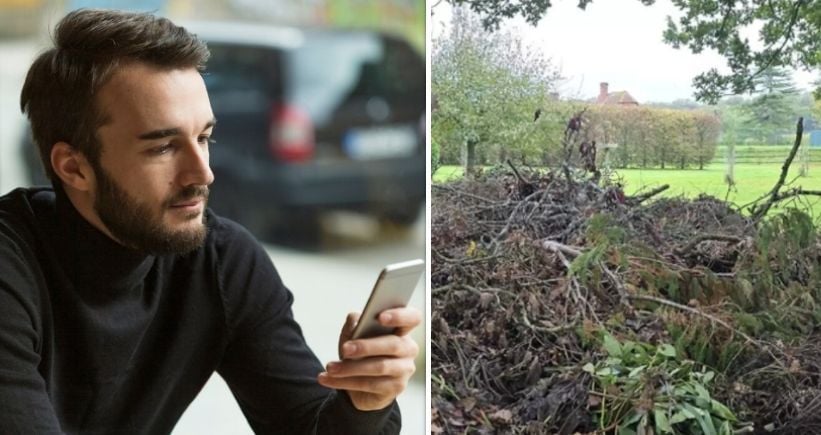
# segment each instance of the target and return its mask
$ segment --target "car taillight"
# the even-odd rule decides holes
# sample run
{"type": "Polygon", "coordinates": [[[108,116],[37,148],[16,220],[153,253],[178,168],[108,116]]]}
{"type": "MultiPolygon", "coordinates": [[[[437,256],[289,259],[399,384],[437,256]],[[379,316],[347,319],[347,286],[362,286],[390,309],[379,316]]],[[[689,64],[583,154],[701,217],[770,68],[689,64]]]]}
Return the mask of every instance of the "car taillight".
{"type": "Polygon", "coordinates": [[[309,116],[302,110],[296,107],[288,105],[276,105],[272,111],[270,130],[270,149],[275,158],[282,161],[291,162],[301,162],[309,160],[314,155],[315,145],[314,130],[309,116]]]}

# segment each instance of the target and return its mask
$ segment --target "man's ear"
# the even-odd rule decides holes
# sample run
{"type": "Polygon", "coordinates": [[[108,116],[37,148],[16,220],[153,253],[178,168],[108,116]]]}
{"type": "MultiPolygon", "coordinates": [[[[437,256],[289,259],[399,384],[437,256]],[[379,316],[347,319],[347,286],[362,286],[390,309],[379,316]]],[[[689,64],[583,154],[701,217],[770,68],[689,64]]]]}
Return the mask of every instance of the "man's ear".
{"type": "Polygon", "coordinates": [[[91,165],[82,153],[67,143],[62,141],[54,144],[52,148],[50,158],[52,167],[55,173],[62,181],[66,185],[80,191],[89,191],[93,188],[94,176],[91,165]]]}

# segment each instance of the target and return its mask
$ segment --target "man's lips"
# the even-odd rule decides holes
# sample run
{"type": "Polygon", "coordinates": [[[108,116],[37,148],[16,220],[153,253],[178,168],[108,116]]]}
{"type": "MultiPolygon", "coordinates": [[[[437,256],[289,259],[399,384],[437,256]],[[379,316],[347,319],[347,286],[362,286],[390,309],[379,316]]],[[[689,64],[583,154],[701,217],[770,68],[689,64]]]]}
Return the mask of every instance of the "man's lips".
{"type": "Polygon", "coordinates": [[[196,198],[198,199],[187,200],[183,202],[181,202],[175,203],[170,206],[173,208],[185,208],[194,207],[198,206],[204,202],[204,198],[196,198]]]}

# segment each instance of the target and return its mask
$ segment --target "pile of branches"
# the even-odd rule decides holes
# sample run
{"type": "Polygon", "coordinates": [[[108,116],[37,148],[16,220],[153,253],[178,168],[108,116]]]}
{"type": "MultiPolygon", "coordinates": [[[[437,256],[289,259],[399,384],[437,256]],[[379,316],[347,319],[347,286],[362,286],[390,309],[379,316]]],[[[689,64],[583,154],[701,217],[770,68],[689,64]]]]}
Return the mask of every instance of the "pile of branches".
{"type": "Polygon", "coordinates": [[[713,395],[730,404],[754,428],[786,433],[821,433],[821,397],[821,357],[814,328],[821,318],[813,303],[821,301],[821,240],[812,227],[807,230],[811,240],[798,241],[794,249],[762,237],[762,226],[773,235],[795,223],[787,216],[784,225],[770,224],[766,217],[773,204],[786,198],[779,186],[749,214],[713,197],[657,198],[666,186],[627,197],[621,185],[590,166],[581,169],[567,163],[553,173],[519,168],[509,163],[470,178],[433,186],[432,229],[432,335],[433,433],[555,433],[596,432],[591,409],[591,376],[581,369],[586,363],[603,359],[603,351],[587,339],[602,330],[655,345],[679,339],[692,358],[724,368],[713,395]],[[792,315],[756,324],[758,313],[768,310],[792,315]],[[706,334],[689,343],[687,334],[672,335],[677,329],[706,334]],[[808,291],[806,308],[793,299],[808,291]],[[728,363],[721,350],[737,349],[728,363]]]}

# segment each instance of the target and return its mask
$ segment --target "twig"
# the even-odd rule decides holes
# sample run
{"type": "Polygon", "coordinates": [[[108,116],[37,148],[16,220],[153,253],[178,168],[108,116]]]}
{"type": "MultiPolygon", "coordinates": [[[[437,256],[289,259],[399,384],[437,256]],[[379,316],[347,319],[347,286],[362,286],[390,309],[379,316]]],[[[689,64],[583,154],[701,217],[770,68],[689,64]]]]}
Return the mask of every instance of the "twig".
{"type": "Polygon", "coordinates": [[[570,323],[551,327],[545,327],[541,326],[533,325],[528,318],[526,313],[523,309],[521,312],[523,324],[532,330],[541,332],[550,333],[555,333],[573,329],[577,326],[575,321],[570,323]]]}
{"type": "Polygon", "coordinates": [[[666,190],[671,186],[665,184],[654,189],[649,192],[642,194],[633,196],[628,198],[630,202],[637,205],[658,194],[666,190]]]}
{"type": "Polygon", "coordinates": [[[464,289],[472,292],[478,295],[480,295],[485,292],[490,293],[496,293],[496,294],[500,293],[505,294],[515,299],[519,297],[513,292],[507,290],[489,287],[479,289],[475,287],[469,285],[463,284],[462,287],[464,289]]]}
{"type": "Polygon", "coordinates": [[[629,294],[621,281],[616,274],[609,269],[603,262],[599,262],[599,267],[603,270],[610,280],[618,292],[621,304],[627,307],[632,307],[628,301],[629,294]]]}
{"type": "Polygon", "coordinates": [[[480,196],[456,189],[452,187],[444,185],[435,184],[431,184],[431,187],[434,189],[449,191],[455,193],[459,195],[463,195],[469,197],[485,202],[495,204],[498,202],[493,200],[480,196]]]}
{"type": "Polygon", "coordinates": [[[447,263],[453,264],[466,265],[487,261],[495,259],[499,257],[499,255],[492,255],[474,258],[466,259],[452,258],[440,253],[437,249],[432,249],[432,254],[441,260],[447,263]]]}
{"type": "Polygon", "coordinates": [[[586,222],[584,218],[579,218],[569,223],[563,231],[557,234],[551,235],[550,236],[551,239],[561,240],[564,239],[578,229],[582,225],[586,222]]]}
{"type": "MultiPolygon", "coordinates": [[[[746,209],[751,206],[754,205],[759,202],[771,195],[771,192],[767,192],[765,193],[759,197],[737,208],[740,210],[746,209]]],[[[794,182],[800,178],[800,176],[795,176],[790,182],[784,184],[788,186],[789,186],[793,184],[794,182]]]]}
{"type": "MultiPolygon", "coordinates": [[[[539,245],[544,249],[555,252],[566,269],[566,270],[571,271],[571,263],[564,254],[571,256],[577,257],[583,253],[579,248],[572,247],[558,242],[550,240],[542,240],[539,245]]],[[[581,288],[574,274],[568,274],[570,291],[576,304],[581,303],[588,308],[591,316],[595,319],[596,323],[600,323],[594,308],[588,300],[581,293],[581,288]]]]}
{"type": "Polygon", "coordinates": [[[692,307],[685,305],[666,299],[650,295],[628,295],[629,298],[635,300],[640,300],[654,302],[672,307],[695,314],[699,315],[719,324],[732,331],[737,333],[749,341],[758,344],[758,341],[743,332],[738,330],[723,320],[719,318],[692,307]]]}
{"type": "Polygon", "coordinates": [[[721,241],[732,243],[739,243],[743,241],[742,239],[734,236],[715,234],[707,234],[698,236],[691,240],[688,244],[681,248],[676,248],[673,252],[678,256],[684,256],[697,246],[701,242],[712,240],[721,241]]]}
{"type": "Polygon", "coordinates": [[[445,292],[451,290],[455,288],[454,284],[447,284],[436,288],[431,289],[431,295],[437,294],[438,293],[445,292]]]}
{"type": "Polygon", "coordinates": [[[778,195],[775,200],[777,202],[793,197],[803,195],[808,195],[821,196],[821,191],[805,190],[801,188],[794,188],[778,195]]]}
{"type": "MultiPolygon", "coordinates": [[[[542,240],[540,246],[545,249],[559,253],[569,255],[573,257],[577,257],[581,255],[582,251],[578,248],[569,246],[552,240],[542,240]]],[[[569,268],[569,263],[565,265],[569,268]]],[[[565,262],[567,261],[565,258],[565,262]]]]}
{"type": "Polygon", "coordinates": [[[506,163],[510,166],[518,180],[518,192],[520,197],[529,197],[538,188],[535,184],[530,182],[524,178],[513,164],[510,159],[507,159],[506,163]]]}
{"type": "Polygon", "coordinates": [[[571,174],[570,169],[570,167],[568,163],[563,163],[562,165],[562,169],[568,182],[569,184],[570,182],[571,187],[574,186],[574,181],[571,174]]]}
{"type": "Polygon", "coordinates": [[[513,171],[515,175],[521,184],[532,184],[522,176],[517,169],[513,164],[510,159],[507,159],[506,162],[509,165],[513,171]]]}
{"type": "Polygon", "coordinates": [[[726,328],[733,332],[738,334],[761,349],[767,352],[776,361],[780,361],[769,350],[758,341],[745,333],[737,329],[725,321],[717,317],[692,307],[685,305],[666,299],[649,295],[628,295],[627,297],[634,300],[640,300],[659,303],[660,304],[665,305],[695,314],[701,316],[726,328]]]}
{"type": "Polygon", "coordinates": [[[541,191],[537,191],[532,193],[517,203],[515,207],[511,212],[507,220],[505,225],[499,233],[493,239],[490,244],[490,249],[495,253],[495,251],[503,237],[506,235],[512,225],[514,219],[517,215],[522,207],[529,202],[530,199],[542,193],[541,191]]]}

